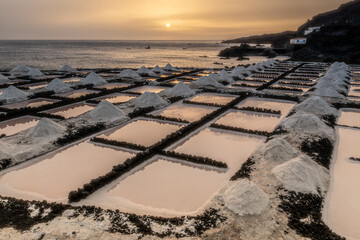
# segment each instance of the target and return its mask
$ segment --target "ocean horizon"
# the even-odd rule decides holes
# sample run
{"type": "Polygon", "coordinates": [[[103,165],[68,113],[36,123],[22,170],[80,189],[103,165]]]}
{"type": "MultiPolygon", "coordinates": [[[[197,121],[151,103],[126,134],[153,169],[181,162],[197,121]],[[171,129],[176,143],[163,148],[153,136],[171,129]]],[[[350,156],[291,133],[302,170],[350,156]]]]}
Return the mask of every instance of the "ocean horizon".
{"type": "Polygon", "coordinates": [[[268,58],[255,56],[243,61],[237,61],[236,58],[228,59],[221,59],[218,55],[219,51],[227,47],[239,44],[226,44],[216,40],[0,40],[0,69],[10,69],[18,65],[23,64],[43,70],[52,70],[57,69],[66,64],[70,65],[75,68],[138,68],[144,65],[150,67],[157,65],[163,66],[169,63],[177,67],[215,68],[228,66],[229,67],[241,64],[258,63],[266,60],[268,58]],[[149,46],[151,49],[144,49],[149,46]]]}

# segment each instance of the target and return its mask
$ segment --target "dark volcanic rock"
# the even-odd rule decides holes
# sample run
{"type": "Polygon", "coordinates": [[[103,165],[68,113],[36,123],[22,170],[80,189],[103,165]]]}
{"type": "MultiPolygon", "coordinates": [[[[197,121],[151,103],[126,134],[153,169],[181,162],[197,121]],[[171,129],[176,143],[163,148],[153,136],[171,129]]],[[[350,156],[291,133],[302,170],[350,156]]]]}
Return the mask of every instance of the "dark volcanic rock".
{"type": "Polygon", "coordinates": [[[310,35],[308,39],[308,42],[306,47],[293,53],[292,59],[296,60],[313,61],[325,61],[329,62],[338,61],[343,61],[349,63],[360,63],[360,26],[326,26],[322,27],[321,31],[310,35]]]}
{"type": "Polygon", "coordinates": [[[277,56],[277,54],[273,49],[269,48],[264,49],[264,48],[253,47],[248,45],[249,44],[242,44],[239,46],[233,46],[229,48],[224,49],[220,51],[219,56],[224,57],[238,57],[238,60],[243,60],[248,59],[243,56],[263,56],[272,57],[270,58],[277,56]]]}
{"type": "Polygon", "coordinates": [[[285,31],[285,32],[270,34],[257,35],[246,37],[230,40],[224,41],[224,43],[247,43],[266,44],[270,44],[274,47],[279,48],[283,48],[289,41],[292,38],[296,35],[296,31],[285,31]]]}
{"type": "Polygon", "coordinates": [[[268,48],[264,50],[262,54],[262,56],[265,56],[269,58],[273,58],[277,56],[278,55],[273,49],[269,48],[268,48]]]}

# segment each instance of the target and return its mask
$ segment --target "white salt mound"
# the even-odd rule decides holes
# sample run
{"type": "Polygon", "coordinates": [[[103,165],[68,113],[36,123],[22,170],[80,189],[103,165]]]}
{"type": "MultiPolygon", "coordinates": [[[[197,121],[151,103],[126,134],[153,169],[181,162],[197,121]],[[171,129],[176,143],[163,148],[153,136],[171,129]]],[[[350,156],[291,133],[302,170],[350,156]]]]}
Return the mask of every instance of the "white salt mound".
{"type": "Polygon", "coordinates": [[[350,71],[350,67],[344,63],[340,63],[336,62],[331,65],[327,71],[324,76],[319,79],[315,87],[316,89],[312,94],[316,96],[328,97],[335,98],[344,98],[348,94],[348,90],[347,86],[349,85],[350,71]]]}
{"type": "Polygon", "coordinates": [[[177,83],[173,88],[164,90],[159,93],[160,96],[176,97],[188,97],[192,96],[196,94],[196,92],[197,91],[193,90],[184,83],[181,81],[177,83]]]}
{"type": "Polygon", "coordinates": [[[254,65],[252,65],[248,67],[247,70],[253,73],[257,72],[258,70],[258,68],[254,65]]]}
{"type": "Polygon", "coordinates": [[[212,79],[216,81],[219,81],[219,76],[218,75],[214,73],[210,73],[207,77],[210,79],[212,79]]]}
{"type": "Polygon", "coordinates": [[[191,83],[190,84],[189,86],[193,88],[211,87],[218,87],[220,88],[224,86],[212,78],[207,77],[203,76],[197,80],[191,83]]]}
{"type": "Polygon", "coordinates": [[[285,130],[292,132],[308,133],[333,140],[335,139],[334,130],[321,121],[318,117],[312,114],[306,113],[302,111],[299,111],[293,115],[283,120],[280,124],[285,130]]]}
{"type": "Polygon", "coordinates": [[[169,62],[164,68],[164,70],[169,71],[176,71],[177,69],[173,67],[169,62]]]}
{"type": "Polygon", "coordinates": [[[325,168],[321,166],[307,156],[300,156],[280,165],[275,167],[272,172],[275,176],[282,184],[287,190],[304,193],[318,194],[318,188],[323,195],[327,190],[329,182],[329,171],[325,168]]]}
{"type": "Polygon", "coordinates": [[[162,107],[168,105],[168,101],[167,103],[165,100],[155,93],[151,92],[145,92],[138,97],[134,99],[130,100],[135,106],[137,108],[153,107],[155,108],[162,107]]]}
{"type": "Polygon", "coordinates": [[[0,75],[0,82],[5,82],[9,80],[7,77],[1,74],[0,75]]]}
{"type": "Polygon", "coordinates": [[[337,116],[338,113],[336,109],[330,106],[325,100],[318,96],[312,96],[294,107],[294,110],[298,111],[301,110],[305,112],[314,114],[315,115],[321,115],[319,116],[326,115],[333,115],[337,116]]]}
{"type": "Polygon", "coordinates": [[[340,98],[344,99],[345,97],[345,96],[341,94],[335,89],[331,87],[325,87],[318,89],[314,91],[314,95],[324,97],[340,98]]]}
{"type": "Polygon", "coordinates": [[[69,73],[77,72],[77,70],[68,65],[66,65],[62,66],[59,70],[61,72],[71,72],[69,73]]]}
{"type": "Polygon", "coordinates": [[[39,69],[35,68],[31,68],[29,72],[27,74],[28,76],[34,78],[32,77],[37,77],[44,76],[44,75],[39,69]]]}
{"type": "Polygon", "coordinates": [[[234,77],[249,76],[251,75],[251,72],[246,68],[242,66],[237,66],[239,67],[234,68],[231,73],[230,76],[234,77]]]}
{"type": "Polygon", "coordinates": [[[27,93],[23,92],[25,91],[20,90],[14,86],[9,86],[0,96],[0,101],[5,101],[5,103],[13,103],[27,100],[27,93]]]}
{"type": "Polygon", "coordinates": [[[144,66],[143,66],[137,70],[136,73],[138,73],[140,75],[145,75],[154,77],[158,75],[154,72],[148,69],[144,66]]]}
{"type": "Polygon", "coordinates": [[[10,152],[11,152],[1,140],[0,141],[0,160],[2,159],[6,159],[11,158],[11,156],[10,152]]]}
{"type": "Polygon", "coordinates": [[[28,137],[35,138],[49,138],[49,137],[53,138],[64,133],[66,129],[67,128],[47,118],[42,118],[35,126],[31,128],[27,134],[28,137]]]}
{"type": "Polygon", "coordinates": [[[241,216],[248,215],[259,215],[265,211],[269,203],[269,198],[265,192],[258,186],[248,180],[239,180],[241,181],[234,182],[229,188],[224,191],[223,197],[225,205],[228,209],[241,216]]]}
{"type": "Polygon", "coordinates": [[[157,65],[152,69],[153,72],[158,73],[164,73],[167,72],[162,69],[157,65]]]}
{"type": "Polygon", "coordinates": [[[55,78],[46,86],[45,87],[46,90],[53,91],[56,93],[62,93],[72,91],[73,89],[68,85],[58,78],[55,78]]]}
{"type": "Polygon", "coordinates": [[[88,84],[97,85],[102,85],[108,83],[108,82],[99,76],[94,72],[91,71],[87,76],[87,77],[81,80],[80,83],[83,85],[90,85],[88,84]]]}
{"type": "Polygon", "coordinates": [[[125,114],[119,109],[111,103],[106,100],[104,100],[98,104],[97,107],[90,111],[88,114],[92,119],[100,121],[103,120],[107,121],[108,120],[117,120],[125,117],[125,114]]]}
{"type": "Polygon", "coordinates": [[[141,80],[142,78],[139,74],[134,71],[130,69],[126,69],[120,72],[117,76],[121,78],[126,78],[130,79],[141,80]]]}
{"type": "Polygon", "coordinates": [[[28,67],[24,65],[19,65],[15,67],[11,70],[10,69],[10,73],[16,73],[14,74],[21,73],[26,73],[30,71],[31,69],[28,67]]]}
{"type": "Polygon", "coordinates": [[[288,142],[281,138],[275,138],[262,145],[256,152],[256,153],[261,155],[264,159],[265,161],[269,161],[277,163],[282,163],[296,157],[298,154],[297,152],[288,142]]]}
{"type": "Polygon", "coordinates": [[[148,84],[150,86],[156,86],[160,84],[158,81],[149,81],[148,84]]]}
{"type": "Polygon", "coordinates": [[[229,76],[228,72],[223,69],[218,75],[218,80],[224,82],[229,83],[233,83],[234,81],[232,77],[230,77],[230,74],[229,76]]]}

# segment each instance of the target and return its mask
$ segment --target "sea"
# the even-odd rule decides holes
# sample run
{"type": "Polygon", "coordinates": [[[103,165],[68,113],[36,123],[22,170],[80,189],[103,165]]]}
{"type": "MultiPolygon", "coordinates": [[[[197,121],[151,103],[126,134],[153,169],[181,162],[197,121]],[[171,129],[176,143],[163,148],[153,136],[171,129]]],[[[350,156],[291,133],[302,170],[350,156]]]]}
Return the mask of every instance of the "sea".
{"type": "Polygon", "coordinates": [[[218,55],[220,50],[237,44],[225,44],[218,41],[111,41],[91,41],[79,40],[75,41],[69,40],[0,40],[0,70],[7,70],[16,66],[22,64],[42,70],[55,70],[66,64],[76,68],[138,68],[142,66],[151,67],[158,65],[162,67],[169,63],[176,67],[217,68],[236,66],[240,64],[258,63],[267,60],[265,57],[253,56],[249,60],[237,61],[236,58],[228,59],[221,59],[218,55]]]}

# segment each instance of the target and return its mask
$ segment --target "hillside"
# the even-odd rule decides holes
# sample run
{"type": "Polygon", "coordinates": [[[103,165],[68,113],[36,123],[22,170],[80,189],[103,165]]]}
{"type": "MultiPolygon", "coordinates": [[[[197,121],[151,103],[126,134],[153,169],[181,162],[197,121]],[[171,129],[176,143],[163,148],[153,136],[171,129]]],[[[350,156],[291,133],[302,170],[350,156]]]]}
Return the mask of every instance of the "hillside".
{"type": "Polygon", "coordinates": [[[298,37],[299,36],[303,35],[305,30],[309,27],[320,26],[344,26],[342,25],[351,26],[360,26],[360,0],[355,0],[342,5],[337,9],[314,16],[311,20],[307,22],[298,28],[297,33],[298,37]]]}
{"type": "MultiPolygon", "coordinates": [[[[296,32],[289,31],[275,34],[267,34],[247,37],[224,41],[226,43],[241,43],[245,42],[250,43],[271,43],[273,47],[285,47],[291,38],[295,36],[303,36],[305,30],[311,27],[321,26],[321,31],[317,33],[313,33],[307,36],[307,43],[305,47],[292,53],[293,60],[312,61],[343,61],[349,63],[360,63],[360,0],[355,0],[344,4],[334,10],[316,15],[311,20],[300,26],[296,32]]],[[[231,49],[233,53],[235,48],[222,50],[222,52],[229,52],[231,49]]]]}
{"type": "Polygon", "coordinates": [[[285,31],[285,32],[270,34],[257,35],[253,36],[245,37],[229,40],[224,41],[224,43],[248,43],[265,44],[269,44],[276,45],[277,48],[282,43],[288,42],[288,40],[296,35],[296,31],[285,31]]]}

